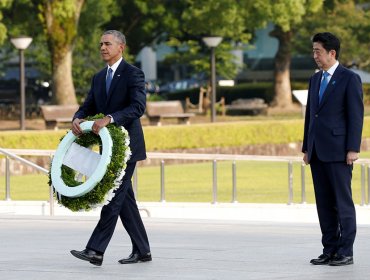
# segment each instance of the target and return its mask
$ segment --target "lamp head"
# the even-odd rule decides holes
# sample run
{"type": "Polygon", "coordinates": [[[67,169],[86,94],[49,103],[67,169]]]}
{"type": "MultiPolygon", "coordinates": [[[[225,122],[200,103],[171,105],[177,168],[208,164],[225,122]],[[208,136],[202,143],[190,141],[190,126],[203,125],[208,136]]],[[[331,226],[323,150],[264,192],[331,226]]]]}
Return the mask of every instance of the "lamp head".
{"type": "Polygon", "coordinates": [[[207,37],[203,37],[202,39],[205,44],[209,47],[216,47],[221,43],[222,39],[222,37],[216,36],[211,36],[207,37]]]}
{"type": "Polygon", "coordinates": [[[11,38],[11,42],[15,47],[16,49],[23,50],[27,49],[30,44],[31,44],[32,40],[32,38],[31,37],[23,36],[19,36],[17,37],[11,38]]]}

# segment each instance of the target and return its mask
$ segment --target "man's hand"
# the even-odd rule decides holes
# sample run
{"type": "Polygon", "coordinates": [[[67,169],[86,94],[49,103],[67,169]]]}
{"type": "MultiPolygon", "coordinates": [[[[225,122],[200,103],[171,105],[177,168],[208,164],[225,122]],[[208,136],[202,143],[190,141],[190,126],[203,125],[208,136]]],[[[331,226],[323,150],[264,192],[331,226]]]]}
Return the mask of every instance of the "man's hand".
{"type": "Polygon", "coordinates": [[[353,151],[349,151],[347,154],[346,161],[348,165],[352,165],[354,162],[355,161],[359,158],[359,153],[353,151]]]}
{"type": "Polygon", "coordinates": [[[95,134],[99,134],[99,132],[101,129],[111,123],[111,118],[107,116],[103,117],[105,118],[95,120],[93,126],[92,125],[92,130],[95,134]]]}
{"type": "Polygon", "coordinates": [[[305,151],[303,158],[304,163],[307,165],[309,164],[308,159],[307,151],[306,153],[305,151]]]}
{"type": "Polygon", "coordinates": [[[84,122],[86,120],[82,119],[75,118],[72,123],[72,133],[77,136],[83,135],[82,134],[82,130],[80,126],[80,123],[84,122]]]}

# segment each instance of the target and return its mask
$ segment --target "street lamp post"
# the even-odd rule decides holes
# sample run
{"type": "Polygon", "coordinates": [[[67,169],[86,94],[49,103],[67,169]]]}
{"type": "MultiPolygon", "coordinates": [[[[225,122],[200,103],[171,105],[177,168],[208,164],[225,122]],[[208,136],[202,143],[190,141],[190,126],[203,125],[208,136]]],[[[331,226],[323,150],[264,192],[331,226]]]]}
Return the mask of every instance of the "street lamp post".
{"type": "Polygon", "coordinates": [[[216,118],[216,110],[215,106],[216,100],[216,76],[215,55],[215,48],[219,45],[222,40],[222,37],[204,37],[202,38],[204,42],[211,50],[210,62],[211,78],[211,122],[215,122],[216,118]]]}
{"type": "Polygon", "coordinates": [[[20,36],[11,39],[11,43],[15,46],[15,48],[19,50],[19,66],[20,72],[19,70],[20,88],[20,129],[23,130],[25,129],[25,76],[24,55],[24,50],[28,48],[32,41],[32,38],[24,36],[20,36]]]}

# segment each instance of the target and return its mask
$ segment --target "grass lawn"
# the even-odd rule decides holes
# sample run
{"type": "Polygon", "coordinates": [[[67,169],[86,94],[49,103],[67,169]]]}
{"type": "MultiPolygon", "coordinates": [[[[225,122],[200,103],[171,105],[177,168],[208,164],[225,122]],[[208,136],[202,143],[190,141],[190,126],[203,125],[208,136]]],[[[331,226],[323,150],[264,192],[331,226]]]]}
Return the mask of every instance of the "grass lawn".
{"type": "MultiPolygon", "coordinates": [[[[259,203],[288,203],[288,172],[287,163],[253,162],[238,161],[237,166],[237,198],[238,202],[259,203]]],[[[212,202],[212,162],[203,162],[205,163],[170,165],[165,166],[165,200],[169,202],[212,202]]],[[[39,174],[33,175],[11,176],[11,200],[48,200],[48,194],[47,176],[39,174]]],[[[153,167],[139,167],[138,172],[138,201],[160,201],[160,166],[153,167]]],[[[231,162],[218,162],[217,169],[218,192],[217,197],[218,202],[230,202],[232,195],[232,167],[231,162]]],[[[294,175],[293,180],[294,203],[301,203],[301,185],[300,164],[296,163],[293,168],[294,175]]],[[[353,176],[353,194],[356,205],[361,202],[361,182],[360,165],[355,165],[353,176]]],[[[308,203],[314,203],[313,189],[310,168],[306,166],[306,198],[308,203]]],[[[0,200],[5,198],[5,177],[0,175],[0,200]]],[[[369,151],[362,156],[369,156],[369,151]]]]}

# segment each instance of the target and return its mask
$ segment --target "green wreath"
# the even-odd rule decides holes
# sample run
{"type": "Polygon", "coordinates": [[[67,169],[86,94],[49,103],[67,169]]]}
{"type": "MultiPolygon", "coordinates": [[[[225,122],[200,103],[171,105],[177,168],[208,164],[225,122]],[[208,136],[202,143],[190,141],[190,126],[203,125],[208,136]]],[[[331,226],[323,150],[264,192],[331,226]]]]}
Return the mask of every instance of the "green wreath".
{"type": "MultiPolygon", "coordinates": [[[[127,162],[131,154],[129,143],[129,136],[127,131],[122,127],[118,127],[113,124],[109,124],[107,128],[110,134],[113,143],[111,160],[107,167],[107,171],[102,179],[94,188],[94,189],[82,196],[73,198],[55,194],[58,203],[73,211],[90,210],[103,203],[110,200],[114,195],[114,190],[119,187],[126,168],[127,162]]],[[[100,151],[102,148],[102,143],[100,137],[92,132],[88,132],[83,134],[75,140],[75,143],[85,147],[89,147],[98,146],[100,151]]],[[[61,166],[62,179],[67,186],[72,187],[82,184],[82,182],[76,180],[77,172],[70,168],[64,165],[61,166]]],[[[85,118],[86,120],[91,121],[103,118],[104,114],[98,114],[94,116],[85,118]]],[[[52,186],[51,173],[49,170],[49,186],[52,186]]],[[[60,139],[62,140],[64,136],[60,139]]]]}

